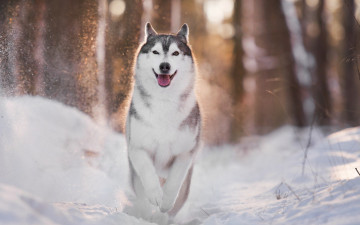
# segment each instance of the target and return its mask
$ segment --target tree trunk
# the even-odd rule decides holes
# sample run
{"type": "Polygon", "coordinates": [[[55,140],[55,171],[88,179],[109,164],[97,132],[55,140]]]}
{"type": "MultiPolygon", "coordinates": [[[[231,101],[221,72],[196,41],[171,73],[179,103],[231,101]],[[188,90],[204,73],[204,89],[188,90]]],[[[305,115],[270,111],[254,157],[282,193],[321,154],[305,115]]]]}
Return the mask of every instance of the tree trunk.
{"type": "Polygon", "coordinates": [[[77,1],[67,0],[55,0],[46,3],[49,3],[45,18],[47,22],[45,44],[47,47],[44,54],[46,61],[46,68],[44,73],[45,89],[45,95],[50,98],[60,101],[68,105],[76,107],[82,111],[92,116],[93,114],[93,107],[97,100],[97,72],[95,52],[96,46],[96,35],[98,16],[96,1],[89,1],[81,0],[77,1]]]}
{"type": "Polygon", "coordinates": [[[235,0],[234,5],[233,22],[235,33],[233,39],[234,44],[233,59],[231,75],[232,84],[233,110],[233,114],[231,126],[231,134],[230,141],[236,142],[240,136],[242,132],[242,119],[240,107],[241,105],[244,93],[244,87],[243,83],[245,74],[245,70],[243,62],[244,51],[242,45],[242,0],[235,0]]]}
{"type": "Polygon", "coordinates": [[[142,24],[143,4],[141,0],[125,0],[126,5],[126,9],[120,24],[119,27],[121,36],[118,38],[114,37],[115,41],[114,49],[112,51],[114,54],[112,59],[114,67],[112,69],[112,78],[113,84],[111,88],[113,91],[112,104],[110,104],[110,112],[117,118],[113,118],[112,123],[113,128],[119,131],[122,131],[124,121],[117,119],[124,116],[126,108],[126,100],[130,94],[133,78],[133,69],[136,51],[140,41],[140,34],[145,29],[140,25],[142,24]]]}
{"type": "Polygon", "coordinates": [[[25,76],[23,63],[27,63],[22,60],[28,52],[29,44],[24,49],[21,42],[25,39],[23,37],[26,32],[23,28],[23,23],[27,20],[23,17],[25,17],[28,10],[26,2],[19,2],[13,10],[13,14],[11,15],[12,19],[10,31],[10,40],[11,44],[9,46],[9,56],[10,60],[9,61],[11,70],[11,74],[14,78],[14,82],[15,86],[14,94],[18,95],[27,94],[29,90],[27,84],[29,84],[30,78],[25,76]]]}
{"type": "Polygon", "coordinates": [[[332,109],[331,108],[330,94],[328,85],[327,80],[327,70],[326,72],[327,64],[327,36],[326,25],[324,19],[325,15],[324,6],[324,0],[319,0],[318,8],[316,14],[316,20],[319,30],[319,34],[315,41],[314,47],[315,51],[314,53],[315,57],[316,64],[315,77],[315,81],[313,85],[315,105],[315,114],[316,122],[320,125],[330,125],[331,113],[332,109]]]}
{"type": "Polygon", "coordinates": [[[6,28],[7,18],[7,5],[4,1],[0,2],[0,96],[6,95],[6,91],[4,89],[7,84],[6,80],[7,72],[7,57],[5,53],[7,46],[7,40],[6,42],[7,37],[6,33],[7,27],[6,28]]]}
{"type": "Polygon", "coordinates": [[[152,19],[151,23],[156,31],[162,33],[169,33],[171,30],[171,14],[172,10],[171,5],[172,1],[170,0],[153,0],[153,4],[152,19]]]}
{"type": "Polygon", "coordinates": [[[15,80],[12,71],[13,67],[12,64],[14,60],[13,53],[9,50],[11,49],[15,51],[14,44],[13,35],[14,31],[13,26],[15,15],[14,9],[18,2],[19,1],[13,1],[9,2],[1,1],[0,4],[0,54],[0,95],[12,95],[14,91],[15,85],[15,80]]]}
{"type": "Polygon", "coordinates": [[[359,68],[357,62],[356,47],[357,47],[356,43],[358,42],[355,35],[356,29],[354,20],[355,16],[355,9],[354,0],[345,0],[344,3],[343,23],[345,32],[343,46],[343,51],[344,53],[343,58],[345,59],[342,65],[343,74],[342,75],[343,108],[344,108],[342,117],[345,123],[352,126],[359,125],[360,119],[360,107],[359,100],[358,96],[360,96],[360,74],[355,74],[356,67],[359,68]]]}
{"type": "Polygon", "coordinates": [[[181,23],[181,0],[171,0],[171,32],[176,33],[180,28],[182,24],[181,23]]]}
{"type": "Polygon", "coordinates": [[[35,7],[38,11],[35,16],[35,36],[34,45],[35,43],[34,49],[33,56],[36,62],[35,67],[36,67],[35,71],[34,86],[34,93],[37,95],[44,95],[44,71],[45,63],[44,54],[45,48],[44,44],[45,32],[46,25],[45,18],[46,8],[47,8],[45,0],[35,0],[35,7]]]}
{"type": "Polygon", "coordinates": [[[14,22],[12,25],[13,39],[12,41],[15,52],[9,54],[14,54],[12,65],[13,67],[13,76],[15,77],[16,89],[16,94],[20,95],[25,94],[32,95],[36,95],[41,81],[43,61],[41,61],[42,55],[42,50],[43,36],[42,38],[43,30],[39,27],[43,22],[45,2],[41,0],[35,0],[31,5],[29,1],[22,1],[15,7],[16,14],[14,18],[14,22]]]}
{"type": "Polygon", "coordinates": [[[257,45],[263,53],[257,59],[258,70],[256,80],[255,120],[255,122],[258,133],[266,133],[282,125],[290,120],[295,121],[295,125],[302,126],[305,119],[301,96],[301,89],[296,77],[294,60],[291,47],[289,31],[281,7],[281,0],[258,0],[255,9],[260,11],[256,13],[260,16],[258,26],[255,30],[255,41],[257,45]]]}
{"type": "Polygon", "coordinates": [[[98,100],[96,105],[94,114],[95,118],[100,124],[105,125],[107,120],[108,113],[107,112],[107,101],[105,81],[106,77],[105,73],[106,59],[105,50],[106,52],[106,42],[105,44],[106,36],[106,30],[107,10],[108,4],[106,0],[98,0],[98,22],[96,42],[96,50],[97,72],[97,84],[98,100]]]}
{"type": "MultiPolygon", "coordinates": [[[[290,72],[287,80],[288,86],[287,84],[288,93],[289,91],[288,103],[293,122],[296,126],[301,127],[305,126],[307,123],[307,119],[305,115],[302,93],[307,89],[310,89],[311,83],[310,67],[307,59],[309,56],[305,48],[302,32],[302,28],[297,16],[294,4],[285,0],[281,0],[282,15],[283,15],[286,22],[287,28],[286,36],[289,40],[289,47],[292,54],[291,61],[292,66],[291,67],[292,72],[290,72]]],[[[310,101],[312,99],[307,99],[310,101]]]]}

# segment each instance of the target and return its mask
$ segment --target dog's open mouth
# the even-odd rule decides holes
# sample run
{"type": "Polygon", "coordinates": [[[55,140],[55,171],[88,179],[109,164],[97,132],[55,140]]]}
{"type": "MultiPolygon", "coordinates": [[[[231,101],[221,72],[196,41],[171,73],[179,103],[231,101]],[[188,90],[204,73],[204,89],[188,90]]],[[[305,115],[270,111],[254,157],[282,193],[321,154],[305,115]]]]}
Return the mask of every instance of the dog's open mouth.
{"type": "Polygon", "coordinates": [[[173,79],[177,72],[177,70],[172,74],[157,74],[153,68],[153,71],[157,80],[159,85],[162,87],[166,87],[170,85],[172,79],[173,79]]]}

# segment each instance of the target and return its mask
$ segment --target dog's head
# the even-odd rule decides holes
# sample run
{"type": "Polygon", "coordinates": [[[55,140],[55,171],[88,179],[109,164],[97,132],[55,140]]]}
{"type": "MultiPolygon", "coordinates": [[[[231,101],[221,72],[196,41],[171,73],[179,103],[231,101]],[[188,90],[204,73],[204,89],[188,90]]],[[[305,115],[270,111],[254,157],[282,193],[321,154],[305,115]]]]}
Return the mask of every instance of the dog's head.
{"type": "Polygon", "coordinates": [[[187,81],[193,80],[193,73],[194,73],[192,53],[188,43],[189,28],[185,23],[176,34],[158,34],[153,28],[150,23],[147,23],[145,27],[145,43],[141,46],[136,63],[136,69],[137,73],[136,76],[142,76],[136,78],[142,80],[142,83],[146,82],[147,84],[152,86],[171,89],[172,86],[184,86],[178,83],[188,83],[187,81]]]}

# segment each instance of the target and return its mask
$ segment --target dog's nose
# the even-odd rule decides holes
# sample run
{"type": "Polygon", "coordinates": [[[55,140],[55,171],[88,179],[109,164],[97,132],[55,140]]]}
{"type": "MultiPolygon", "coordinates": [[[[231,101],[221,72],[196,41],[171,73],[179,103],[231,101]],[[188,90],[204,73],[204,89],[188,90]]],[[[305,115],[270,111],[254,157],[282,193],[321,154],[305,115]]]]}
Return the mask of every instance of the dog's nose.
{"type": "Polygon", "coordinates": [[[169,63],[165,62],[161,63],[159,67],[161,72],[164,73],[168,73],[170,71],[171,67],[169,63]]]}

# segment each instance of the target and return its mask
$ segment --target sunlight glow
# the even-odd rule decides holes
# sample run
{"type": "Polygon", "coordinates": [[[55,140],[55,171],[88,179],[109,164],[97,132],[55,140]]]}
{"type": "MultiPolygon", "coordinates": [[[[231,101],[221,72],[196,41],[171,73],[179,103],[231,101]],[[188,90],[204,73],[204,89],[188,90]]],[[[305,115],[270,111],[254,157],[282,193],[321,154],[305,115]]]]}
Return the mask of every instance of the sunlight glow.
{"type": "Polygon", "coordinates": [[[220,26],[219,25],[219,29],[218,33],[223,37],[221,38],[227,39],[232,38],[234,35],[235,31],[234,30],[234,26],[233,28],[232,24],[228,23],[225,23],[220,26]]]}
{"type": "Polygon", "coordinates": [[[341,6],[341,1],[327,1],[325,5],[332,13],[338,10],[341,6]]]}
{"type": "MultiPolygon", "coordinates": [[[[360,20],[360,7],[357,7],[356,6],[355,12],[355,16],[358,21],[360,20]]],[[[360,0],[355,0],[355,4],[358,6],[360,5],[360,0]]]]}
{"type": "Polygon", "coordinates": [[[339,41],[343,39],[344,37],[344,29],[342,25],[338,22],[335,22],[331,24],[333,25],[329,27],[329,31],[331,34],[331,36],[336,40],[334,41],[339,41]]]}
{"type": "Polygon", "coordinates": [[[319,0],[306,0],[306,4],[310,7],[312,8],[316,8],[318,6],[319,2],[319,0]]]}
{"type": "Polygon", "coordinates": [[[346,165],[338,165],[333,167],[332,169],[333,173],[332,172],[332,177],[336,179],[345,180],[353,179],[360,176],[356,172],[355,168],[356,168],[360,169],[359,166],[360,160],[357,160],[357,161],[345,164],[346,165]]]}
{"type": "Polygon", "coordinates": [[[311,23],[310,21],[306,27],[306,32],[310,37],[315,38],[319,35],[320,31],[320,29],[318,25],[314,22],[312,21],[311,23]]]}
{"type": "Polygon", "coordinates": [[[121,16],[124,13],[126,6],[125,2],[122,0],[113,0],[109,5],[109,10],[112,16],[117,17],[121,16]]]}
{"type": "Polygon", "coordinates": [[[360,169],[360,160],[359,156],[360,142],[360,135],[359,131],[357,127],[353,128],[349,128],[335,133],[328,136],[329,143],[334,154],[329,155],[329,162],[333,165],[332,170],[332,177],[338,179],[344,180],[351,179],[355,178],[359,176],[355,168],[360,169]]]}
{"type": "Polygon", "coordinates": [[[220,24],[224,20],[231,17],[232,16],[234,0],[206,0],[204,4],[204,8],[208,21],[215,24],[220,24]]]}

